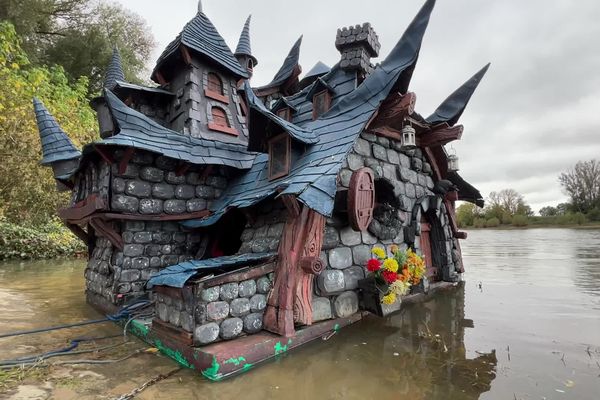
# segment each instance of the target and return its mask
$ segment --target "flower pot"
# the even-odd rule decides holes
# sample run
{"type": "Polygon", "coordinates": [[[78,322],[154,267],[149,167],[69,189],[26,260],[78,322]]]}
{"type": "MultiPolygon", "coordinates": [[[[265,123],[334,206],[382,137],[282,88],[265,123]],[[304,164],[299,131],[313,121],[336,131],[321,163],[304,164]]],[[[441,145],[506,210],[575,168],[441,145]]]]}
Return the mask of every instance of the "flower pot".
{"type": "Polygon", "coordinates": [[[394,303],[389,305],[383,304],[381,302],[384,293],[387,289],[387,287],[382,288],[378,286],[374,276],[370,276],[366,278],[358,281],[358,286],[360,290],[360,295],[362,307],[364,310],[380,317],[384,317],[400,310],[401,303],[401,299],[399,296],[394,303]]]}
{"type": "Polygon", "coordinates": [[[429,282],[427,277],[425,276],[424,275],[418,285],[412,285],[410,291],[411,294],[423,293],[427,294],[429,290],[429,282]]]}

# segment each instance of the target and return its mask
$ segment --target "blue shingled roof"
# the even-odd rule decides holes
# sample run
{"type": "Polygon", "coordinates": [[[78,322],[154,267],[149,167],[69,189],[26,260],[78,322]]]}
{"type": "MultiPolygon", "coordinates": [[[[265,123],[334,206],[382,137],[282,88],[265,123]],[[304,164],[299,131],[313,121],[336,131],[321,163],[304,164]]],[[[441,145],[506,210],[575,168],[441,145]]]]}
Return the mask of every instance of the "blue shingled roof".
{"type": "Polygon", "coordinates": [[[116,85],[118,81],[125,81],[125,77],[122,66],[120,55],[118,49],[114,47],[112,57],[105,74],[104,83],[104,87],[112,90],[116,85]]]}
{"type": "Polygon", "coordinates": [[[312,102],[313,96],[319,92],[323,90],[327,90],[328,92],[333,93],[334,91],[333,87],[326,82],[326,80],[325,80],[320,77],[318,77],[315,81],[309,88],[308,93],[307,91],[306,98],[307,100],[312,102]]]}
{"type": "Polygon", "coordinates": [[[160,94],[168,96],[175,96],[175,94],[166,90],[156,87],[149,87],[135,84],[123,81],[117,80],[113,90],[120,89],[128,89],[138,91],[146,92],[156,94],[160,94]]]}
{"type": "Polygon", "coordinates": [[[114,94],[107,89],[104,95],[113,116],[119,129],[117,134],[92,144],[95,145],[111,145],[128,146],[161,154],[165,156],[189,162],[195,164],[201,164],[224,165],[240,169],[247,169],[251,167],[256,154],[246,151],[246,145],[230,144],[193,137],[188,135],[184,135],[168,129],[160,125],[139,112],[128,107],[114,94]]]}
{"type": "Polygon", "coordinates": [[[244,78],[248,77],[247,71],[239,63],[222,37],[205,14],[199,11],[195,17],[187,23],[181,32],[166,48],[158,59],[157,64],[152,74],[153,80],[156,73],[163,63],[174,54],[179,52],[179,46],[182,44],[195,51],[212,60],[228,70],[235,75],[244,78]]]}
{"type": "Polygon", "coordinates": [[[303,79],[315,76],[319,76],[323,75],[327,73],[332,69],[320,61],[318,61],[305,75],[303,79]]]}
{"type": "Polygon", "coordinates": [[[446,122],[451,126],[455,125],[465,109],[471,97],[491,64],[488,64],[475,74],[445,100],[442,103],[434,112],[432,115],[426,118],[426,122],[430,124],[435,125],[446,122]]]}
{"type": "Polygon", "coordinates": [[[250,34],[249,29],[250,31],[251,14],[247,19],[245,23],[239,39],[238,44],[234,53],[235,56],[241,55],[245,55],[251,57],[253,61],[254,67],[258,64],[257,60],[252,54],[251,49],[250,34]]]}
{"type": "MultiPolygon", "coordinates": [[[[305,153],[295,162],[287,176],[273,180],[268,180],[267,155],[262,154],[256,157],[253,168],[232,182],[220,198],[211,204],[210,209],[215,213],[205,220],[185,221],[184,225],[190,227],[208,226],[214,222],[231,207],[241,208],[250,206],[270,196],[293,194],[308,207],[326,216],[332,214],[337,184],[337,174],[357,138],[373,114],[395,86],[403,71],[414,67],[435,0],[428,0],[411,23],[402,37],[390,54],[363,82],[359,87],[339,99],[330,109],[316,120],[307,122],[303,127],[315,133],[319,138],[319,142],[308,147],[305,153]]],[[[252,94],[247,93],[251,99],[252,94]]]]}
{"type": "Polygon", "coordinates": [[[208,272],[216,270],[229,270],[241,266],[248,265],[246,266],[254,265],[275,256],[275,253],[251,253],[242,255],[224,256],[215,258],[200,260],[193,260],[184,262],[165,268],[151,278],[147,284],[147,288],[149,289],[157,285],[162,285],[180,288],[184,286],[187,281],[195,275],[202,272],[208,272]]]}
{"type": "Polygon", "coordinates": [[[254,134],[249,137],[248,150],[261,151],[261,141],[264,136],[265,127],[267,123],[274,123],[296,140],[305,144],[313,144],[318,142],[319,138],[312,130],[297,126],[280,117],[269,110],[255,94],[247,81],[245,81],[244,91],[245,91],[248,105],[250,109],[249,121],[250,121],[249,127],[250,131],[254,130],[254,134]]]}
{"type": "Polygon", "coordinates": [[[45,107],[42,102],[35,98],[33,100],[34,110],[41,141],[43,157],[40,163],[43,165],[49,165],[55,162],[80,158],[82,153],[75,147],[70,139],[62,129],[54,118],[45,107]]]}
{"type": "Polygon", "coordinates": [[[296,42],[295,42],[279,70],[276,74],[272,81],[268,84],[258,88],[256,90],[272,88],[275,87],[280,86],[286,82],[293,74],[295,69],[298,64],[299,60],[300,48],[302,40],[302,35],[296,42]]]}

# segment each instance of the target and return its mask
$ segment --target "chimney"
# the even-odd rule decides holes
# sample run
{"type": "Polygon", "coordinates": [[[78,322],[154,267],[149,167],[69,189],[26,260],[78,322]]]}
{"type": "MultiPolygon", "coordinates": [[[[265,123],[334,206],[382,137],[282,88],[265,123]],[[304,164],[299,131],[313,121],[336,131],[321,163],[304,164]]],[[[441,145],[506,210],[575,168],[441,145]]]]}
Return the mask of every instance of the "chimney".
{"type": "Polygon", "coordinates": [[[347,70],[356,70],[363,74],[368,74],[371,70],[370,58],[378,56],[380,48],[378,36],[369,23],[364,23],[363,26],[359,25],[338,29],[335,44],[336,48],[340,51],[341,55],[340,67],[347,70]]]}

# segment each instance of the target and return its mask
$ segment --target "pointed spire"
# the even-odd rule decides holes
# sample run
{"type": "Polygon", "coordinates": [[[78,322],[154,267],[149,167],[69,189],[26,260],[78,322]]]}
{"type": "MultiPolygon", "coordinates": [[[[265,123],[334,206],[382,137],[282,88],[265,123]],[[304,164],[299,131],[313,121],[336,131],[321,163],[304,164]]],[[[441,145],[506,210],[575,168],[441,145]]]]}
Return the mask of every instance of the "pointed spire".
{"type": "Polygon", "coordinates": [[[466,107],[471,97],[489,68],[490,63],[488,63],[447,98],[440,105],[431,116],[425,119],[430,124],[435,125],[446,122],[451,126],[455,125],[466,107]]]}
{"type": "Polygon", "coordinates": [[[118,50],[116,46],[113,49],[113,54],[110,62],[107,68],[105,75],[104,83],[104,87],[112,90],[116,85],[118,81],[125,81],[125,78],[122,66],[121,58],[118,50]]]}
{"type": "Polygon", "coordinates": [[[303,37],[302,34],[298,40],[294,43],[282,65],[271,82],[269,84],[257,89],[269,88],[279,86],[286,82],[289,78],[293,76],[299,61],[300,48],[303,37]]]}
{"type": "Polygon", "coordinates": [[[43,104],[43,103],[34,97],[33,104],[42,146],[43,157],[41,161],[41,165],[49,165],[58,161],[70,160],[81,157],[81,153],[73,144],[69,138],[43,104]]]}
{"type": "Polygon", "coordinates": [[[250,34],[250,30],[251,14],[247,18],[239,38],[238,44],[235,51],[234,55],[239,58],[239,56],[247,56],[251,58],[255,67],[257,64],[256,58],[252,55],[251,48],[250,34]]]}
{"type": "Polygon", "coordinates": [[[203,13],[202,5],[202,1],[200,0],[198,0],[198,4],[197,9],[198,14],[203,13]]]}

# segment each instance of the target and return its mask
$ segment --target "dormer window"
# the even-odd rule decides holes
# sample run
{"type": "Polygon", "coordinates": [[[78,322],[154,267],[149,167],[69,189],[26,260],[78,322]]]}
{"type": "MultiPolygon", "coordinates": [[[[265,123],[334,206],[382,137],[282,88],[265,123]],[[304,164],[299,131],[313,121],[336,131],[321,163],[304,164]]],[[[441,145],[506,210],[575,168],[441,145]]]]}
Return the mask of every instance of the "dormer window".
{"type": "Polygon", "coordinates": [[[329,110],[331,99],[331,97],[327,89],[314,94],[312,102],[313,106],[313,120],[316,120],[321,115],[329,110]]]}
{"type": "Polygon", "coordinates": [[[215,73],[211,72],[207,74],[206,87],[204,91],[205,96],[218,101],[222,103],[229,104],[229,100],[224,91],[223,82],[219,76],[215,73]]]}
{"type": "Polygon", "coordinates": [[[291,121],[291,109],[288,107],[284,107],[276,112],[277,115],[283,119],[287,121],[291,121]]]}
{"type": "Polygon", "coordinates": [[[289,136],[284,133],[270,139],[268,143],[269,163],[269,179],[272,180],[285,176],[289,173],[291,158],[291,141],[289,136]]]}

